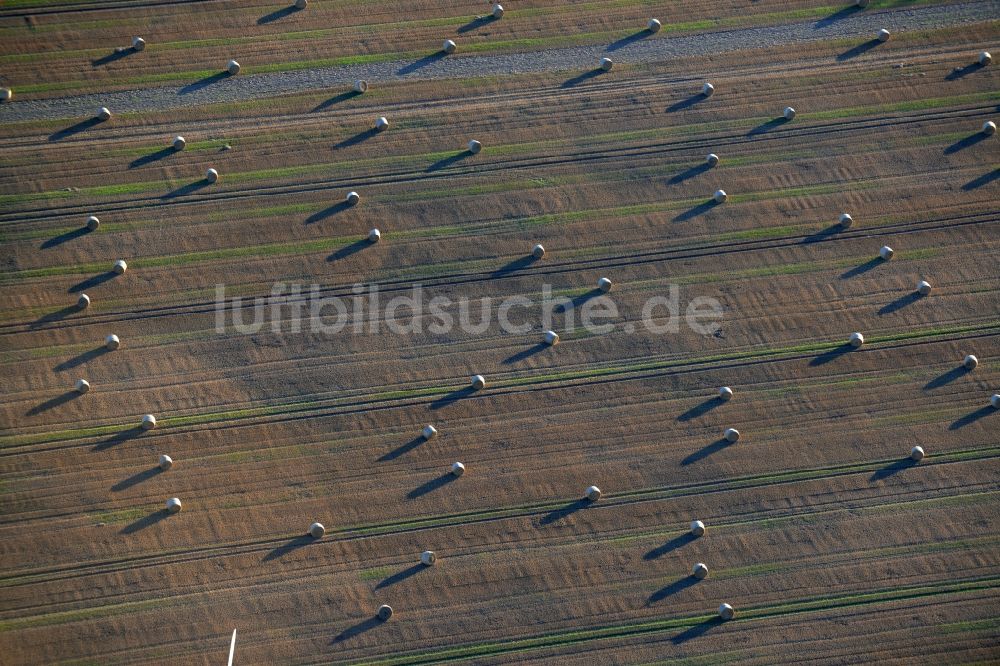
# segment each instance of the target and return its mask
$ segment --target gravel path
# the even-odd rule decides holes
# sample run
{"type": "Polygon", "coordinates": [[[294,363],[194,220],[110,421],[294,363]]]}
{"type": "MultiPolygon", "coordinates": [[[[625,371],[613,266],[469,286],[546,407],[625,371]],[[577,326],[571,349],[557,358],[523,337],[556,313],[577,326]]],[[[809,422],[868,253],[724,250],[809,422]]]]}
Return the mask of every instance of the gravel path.
{"type": "Polygon", "coordinates": [[[957,5],[935,6],[880,12],[846,12],[820,21],[773,26],[749,28],[678,37],[639,38],[622,40],[611,45],[565,48],[514,54],[446,57],[438,54],[413,61],[400,61],[213,79],[177,87],[152,88],[38,100],[16,101],[0,106],[0,122],[27,120],[89,117],[101,106],[107,106],[115,112],[134,112],[185,107],[218,102],[239,101],[309,90],[349,87],[355,79],[364,79],[373,82],[414,79],[455,78],[551,71],[578,71],[582,74],[595,67],[600,57],[610,54],[616,61],[627,63],[663,61],[679,57],[757,48],[843,37],[872,38],[880,27],[896,32],[986,21],[1000,17],[1000,0],[980,0],[957,5]]]}

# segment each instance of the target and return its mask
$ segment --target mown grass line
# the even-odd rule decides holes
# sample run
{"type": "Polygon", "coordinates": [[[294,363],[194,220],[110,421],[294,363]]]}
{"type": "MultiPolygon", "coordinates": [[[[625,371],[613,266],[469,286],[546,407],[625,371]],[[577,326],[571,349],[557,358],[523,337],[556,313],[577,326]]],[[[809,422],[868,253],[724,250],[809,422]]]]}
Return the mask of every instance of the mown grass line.
{"type": "MultiPolygon", "coordinates": [[[[351,666],[413,666],[460,661],[497,655],[512,655],[530,651],[561,647],[600,640],[624,639],[662,633],[673,630],[691,628],[716,622],[714,613],[609,626],[590,629],[564,630],[521,639],[491,641],[447,648],[412,652],[408,654],[350,661],[351,666]]],[[[986,576],[958,581],[948,581],[861,593],[836,594],[800,599],[793,601],[738,609],[738,616],[730,622],[742,622],[849,608],[953,594],[971,593],[997,589],[1000,585],[1000,576],[986,576]]]]}
{"type": "MultiPolygon", "coordinates": [[[[678,135],[683,136],[709,128],[713,130],[741,130],[756,126],[770,118],[757,117],[688,125],[675,127],[599,134],[581,143],[578,137],[503,145],[484,148],[483,154],[501,156],[548,150],[559,146],[596,147],[604,144],[618,146],[621,142],[678,135]]],[[[429,153],[384,157],[357,162],[345,161],[317,164],[297,165],[226,174],[226,182],[239,183],[272,182],[279,179],[334,173],[365,166],[376,168],[391,165],[395,167],[435,162],[455,154],[455,151],[438,151],[429,153]]],[[[810,113],[801,113],[798,117],[804,120],[837,120],[892,113],[906,113],[978,103],[1000,101],[1000,90],[868,106],[850,107],[810,113]]],[[[27,202],[80,197],[97,197],[149,193],[167,191],[180,185],[179,180],[165,180],[130,182],[79,188],[72,191],[60,190],[0,195],[0,204],[12,205],[27,202]]],[[[723,165],[739,165],[741,159],[747,164],[767,163],[768,158],[755,152],[739,158],[723,160],[723,165]]],[[[392,196],[393,201],[408,200],[401,195],[397,193],[392,196]]],[[[677,162],[669,166],[675,168],[685,163],[677,162]]],[[[420,192],[408,196],[420,196],[420,192]]]]}
{"type": "MultiPolygon", "coordinates": [[[[475,42],[463,45],[462,54],[493,55],[550,49],[566,48],[617,41],[635,34],[636,30],[630,29],[475,42]]],[[[659,39],[684,33],[745,28],[770,25],[775,23],[821,19],[837,11],[838,7],[828,6],[767,13],[743,13],[733,16],[663,24],[659,39]]],[[[426,56],[426,49],[362,54],[279,62],[245,66],[243,72],[248,75],[413,60],[426,56]]],[[[160,72],[122,78],[113,78],[102,85],[115,87],[180,82],[205,78],[216,74],[218,70],[189,70],[177,72],[160,72]]],[[[261,36],[207,39],[153,44],[148,48],[167,51],[230,46],[248,42],[260,42],[261,36]]],[[[0,56],[0,62],[32,62],[57,59],[92,58],[108,53],[106,49],[87,49],[67,52],[41,52],[0,56]]],[[[93,81],[73,80],[17,85],[18,94],[64,91],[91,86],[93,81]]],[[[270,35],[263,38],[278,41],[292,41],[324,39],[351,28],[333,28],[284,33],[279,37],[270,35]]],[[[468,16],[445,19],[432,19],[397,24],[402,28],[425,22],[431,26],[460,26],[468,22],[468,16]]],[[[883,7],[943,4],[932,0],[882,0],[883,7]]],[[[379,29],[392,29],[396,24],[379,24],[379,29]]],[[[590,3],[596,7],[607,10],[606,3],[590,3]]],[[[906,41],[908,36],[904,33],[895,39],[906,41]]],[[[533,10],[520,10],[518,14],[529,14],[533,10]]],[[[582,9],[574,5],[571,10],[578,12],[582,9]]]]}
{"type": "MultiPolygon", "coordinates": [[[[712,363],[767,359],[779,360],[783,357],[820,353],[842,347],[843,341],[815,342],[784,347],[756,349],[734,353],[616,365],[599,368],[533,375],[494,380],[491,385],[492,391],[508,388],[520,388],[558,382],[562,383],[665,370],[678,367],[705,365],[712,363]]],[[[158,430],[271,416],[300,414],[324,408],[334,408],[340,402],[357,403],[358,396],[351,396],[339,401],[313,400],[299,401],[272,406],[206,413],[175,417],[164,417],[156,423],[158,430]]],[[[866,343],[865,349],[876,349],[882,344],[938,338],[974,332],[989,334],[1000,331],[1000,319],[973,325],[928,328],[871,337],[866,343]]],[[[114,434],[121,431],[122,424],[114,424],[46,433],[0,436],[0,449],[43,443],[51,443],[114,434]]],[[[363,402],[370,405],[404,399],[447,395],[465,389],[465,384],[452,386],[433,386],[382,392],[368,395],[363,402]]]]}

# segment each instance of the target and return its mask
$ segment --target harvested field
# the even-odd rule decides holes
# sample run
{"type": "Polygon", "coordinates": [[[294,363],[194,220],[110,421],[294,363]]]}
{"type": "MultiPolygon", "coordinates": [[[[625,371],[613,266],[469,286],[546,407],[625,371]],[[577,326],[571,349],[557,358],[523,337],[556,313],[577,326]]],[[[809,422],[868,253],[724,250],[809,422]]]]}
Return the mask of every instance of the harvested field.
{"type": "Polygon", "coordinates": [[[236,628],[235,663],[362,664],[993,663],[1000,659],[996,603],[1000,586],[1000,411],[989,404],[1000,388],[1000,169],[996,139],[980,129],[1000,111],[998,66],[974,64],[1000,37],[997,1],[875,0],[864,10],[812,0],[694,2],[512,0],[495,20],[488,4],[422,0],[402,6],[365,0],[307,3],[80,0],[9,0],[0,9],[0,84],[15,92],[0,110],[0,369],[0,662],[15,664],[220,664],[236,628]],[[435,55],[444,38],[458,43],[455,55],[435,55]],[[242,63],[238,77],[220,74],[231,57],[242,63]],[[733,621],[718,619],[721,602],[736,608],[733,621]],[[115,114],[104,123],[91,119],[101,105],[115,114]],[[690,575],[696,561],[708,564],[704,580],[690,575]]]}

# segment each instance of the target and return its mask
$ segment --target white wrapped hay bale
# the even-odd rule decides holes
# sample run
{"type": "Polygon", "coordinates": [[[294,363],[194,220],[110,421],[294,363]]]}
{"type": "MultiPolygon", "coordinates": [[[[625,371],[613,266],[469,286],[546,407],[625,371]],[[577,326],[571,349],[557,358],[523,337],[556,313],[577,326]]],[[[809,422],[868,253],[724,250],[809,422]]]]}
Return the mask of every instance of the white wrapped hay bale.
{"type": "Polygon", "coordinates": [[[482,145],[480,141],[473,139],[468,142],[467,146],[468,152],[474,154],[478,154],[482,149],[482,145]]]}
{"type": "Polygon", "coordinates": [[[5,102],[9,101],[13,99],[13,93],[12,89],[8,88],[0,88],[0,102],[5,102]]]}
{"type": "Polygon", "coordinates": [[[127,270],[127,264],[124,260],[120,259],[114,263],[113,268],[113,272],[119,275],[124,274],[127,270]]]}
{"type": "Polygon", "coordinates": [[[884,29],[880,29],[876,36],[877,41],[881,42],[885,42],[889,40],[891,34],[889,30],[882,28],[884,29]]]}
{"type": "Polygon", "coordinates": [[[481,375],[476,374],[471,379],[471,388],[475,390],[483,389],[486,385],[486,379],[481,375]]]}
{"type": "Polygon", "coordinates": [[[167,500],[165,505],[166,511],[172,514],[180,512],[182,508],[182,504],[179,498],[174,497],[167,500]]]}
{"type": "Polygon", "coordinates": [[[614,62],[608,57],[604,57],[600,59],[599,68],[604,71],[609,71],[612,69],[614,62]]]}
{"type": "Polygon", "coordinates": [[[700,562],[695,564],[692,570],[692,576],[695,578],[700,580],[706,578],[709,572],[708,566],[700,562]]]}
{"type": "Polygon", "coordinates": [[[992,121],[986,121],[982,126],[981,130],[984,135],[991,136],[995,134],[997,130],[996,124],[992,121]]]}
{"type": "Polygon", "coordinates": [[[86,224],[86,228],[91,231],[96,230],[100,225],[100,221],[98,217],[92,215],[87,218],[86,224]]]}
{"type": "Polygon", "coordinates": [[[920,461],[925,457],[925,453],[922,447],[920,445],[912,447],[910,454],[910,459],[916,461],[920,461]]]}
{"type": "Polygon", "coordinates": [[[241,66],[240,63],[233,59],[228,62],[226,66],[226,70],[230,75],[234,76],[239,74],[241,70],[241,66]]]}
{"type": "Polygon", "coordinates": [[[82,378],[77,380],[74,386],[74,389],[77,393],[82,394],[88,393],[91,387],[89,382],[85,379],[82,378]]]}
{"type": "Polygon", "coordinates": [[[98,109],[96,114],[96,118],[101,121],[105,121],[109,120],[112,116],[112,112],[106,107],[102,107],[98,109]]]}
{"type": "Polygon", "coordinates": [[[393,611],[392,607],[386,604],[382,604],[377,611],[377,616],[380,620],[385,621],[389,620],[393,616],[393,611]]]}
{"type": "Polygon", "coordinates": [[[558,344],[560,340],[559,336],[555,331],[549,330],[544,333],[544,343],[550,346],[554,346],[558,344]]]}
{"type": "Polygon", "coordinates": [[[110,350],[118,350],[121,344],[118,336],[114,334],[109,334],[105,339],[105,347],[110,350]]]}
{"type": "Polygon", "coordinates": [[[465,472],[465,467],[463,463],[457,461],[452,464],[450,468],[450,472],[453,476],[458,477],[462,476],[465,472]]]}
{"type": "Polygon", "coordinates": [[[172,146],[174,150],[179,152],[184,150],[186,146],[186,141],[184,137],[180,135],[174,137],[172,142],[172,146]]]}
{"type": "Polygon", "coordinates": [[[840,215],[839,219],[839,223],[841,227],[846,229],[851,227],[853,225],[854,221],[851,215],[845,212],[840,215]]]}
{"type": "Polygon", "coordinates": [[[85,293],[81,293],[77,300],[77,307],[80,309],[85,309],[89,307],[91,303],[91,298],[85,293]]]}
{"type": "Polygon", "coordinates": [[[718,614],[721,619],[725,621],[731,620],[735,615],[735,610],[730,604],[726,603],[722,603],[718,610],[718,614]]]}
{"type": "Polygon", "coordinates": [[[422,430],[422,436],[424,440],[430,440],[436,437],[438,433],[437,429],[432,425],[426,425],[422,430]]]}
{"type": "Polygon", "coordinates": [[[607,293],[611,291],[613,287],[613,283],[608,277],[602,277],[598,280],[597,285],[598,289],[603,293],[607,293]]]}
{"type": "Polygon", "coordinates": [[[857,348],[861,347],[864,343],[864,337],[862,333],[858,332],[853,332],[849,338],[849,343],[851,347],[857,348]]]}
{"type": "Polygon", "coordinates": [[[146,46],[145,40],[141,37],[136,36],[132,40],[132,48],[136,51],[142,51],[146,46]]]}
{"type": "Polygon", "coordinates": [[[161,470],[166,471],[172,468],[174,462],[170,456],[165,454],[160,454],[158,461],[158,466],[161,470]]]}
{"type": "Polygon", "coordinates": [[[925,280],[921,280],[917,285],[916,290],[921,296],[925,296],[930,294],[932,290],[932,286],[929,282],[925,280]]]}
{"type": "Polygon", "coordinates": [[[157,423],[155,416],[151,414],[147,414],[142,417],[141,424],[141,428],[144,430],[149,430],[155,428],[157,423]]]}
{"type": "Polygon", "coordinates": [[[355,191],[349,191],[345,197],[345,203],[352,206],[358,204],[360,200],[360,195],[355,191]]]}
{"type": "Polygon", "coordinates": [[[793,120],[796,116],[797,112],[793,107],[789,106],[784,109],[782,114],[784,119],[787,121],[793,120]]]}
{"type": "Polygon", "coordinates": [[[728,401],[732,399],[733,395],[733,390],[727,386],[722,386],[718,391],[720,399],[724,401],[728,401]]]}
{"type": "Polygon", "coordinates": [[[494,19],[498,19],[502,18],[504,14],[504,10],[503,6],[499,3],[494,3],[492,7],[491,14],[494,19]]]}
{"type": "Polygon", "coordinates": [[[704,82],[702,87],[701,94],[706,97],[711,97],[714,93],[715,89],[713,84],[709,82],[704,82]]]}
{"type": "Polygon", "coordinates": [[[420,556],[420,562],[425,566],[433,566],[436,564],[437,558],[436,554],[432,551],[428,550],[422,552],[420,556]]]}
{"type": "Polygon", "coordinates": [[[386,117],[382,116],[377,118],[374,124],[375,129],[380,132],[384,131],[389,128],[389,123],[386,117]]]}
{"type": "Polygon", "coordinates": [[[733,443],[737,442],[741,438],[741,433],[737,429],[733,428],[727,428],[724,433],[724,437],[728,442],[733,443]]]}
{"type": "Polygon", "coordinates": [[[368,232],[367,238],[369,242],[374,243],[380,242],[381,234],[380,229],[374,228],[368,232]]]}
{"type": "Polygon", "coordinates": [[[986,66],[992,63],[992,58],[991,54],[987,51],[982,51],[979,55],[977,61],[980,66],[986,66]]]}
{"type": "Polygon", "coordinates": [[[205,179],[208,183],[216,183],[219,179],[219,174],[217,170],[213,168],[209,168],[206,172],[205,179]]]}
{"type": "Polygon", "coordinates": [[[703,536],[706,532],[706,527],[702,520],[693,520],[690,525],[690,533],[694,536],[698,537],[703,536]]]}
{"type": "Polygon", "coordinates": [[[315,539],[321,539],[325,534],[325,526],[318,522],[313,522],[309,527],[308,534],[315,539]]]}
{"type": "Polygon", "coordinates": [[[660,21],[655,18],[650,18],[647,24],[647,30],[651,33],[656,33],[660,30],[662,26],[660,21]]]}
{"type": "Polygon", "coordinates": [[[367,80],[359,79],[354,82],[353,88],[354,92],[363,94],[368,91],[369,85],[367,80]]]}
{"type": "Polygon", "coordinates": [[[963,361],[963,367],[968,370],[972,370],[977,368],[979,362],[977,356],[970,354],[965,357],[963,361]]]}
{"type": "Polygon", "coordinates": [[[710,167],[716,166],[719,162],[719,156],[714,153],[709,153],[706,158],[706,164],[710,167]]]}
{"type": "Polygon", "coordinates": [[[889,246],[885,245],[880,248],[879,253],[880,258],[886,261],[891,260],[894,255],[894,250],[889,246]]]}
{"type": "Polygon", "coordinates": [[[546,251],[544,247],[540,244],[536,244],[532,250],[532,256],[536,259],[540,259],[544,257],[546,251]]]}
{"type": "Polygon", "coordinates": [[[718,204],[726,202],[728,198],[728,194],[724,190],[720,189],[713,194],[713,201],[718,204]]]}
{"type": "Polygon", "coordinates": [[[446,39],[443,43],[441,51],[447,54],[451,54],[455,52],[457,48],[456,43],[450,39],[446,39]]]}
{"type": "Polygon", "coordinates": [[[596,502],[601,498],[602,494],[601,490],[596,486],[592,485],[585,490],[584,497],[588,500],[592,502],[596,502]]]}

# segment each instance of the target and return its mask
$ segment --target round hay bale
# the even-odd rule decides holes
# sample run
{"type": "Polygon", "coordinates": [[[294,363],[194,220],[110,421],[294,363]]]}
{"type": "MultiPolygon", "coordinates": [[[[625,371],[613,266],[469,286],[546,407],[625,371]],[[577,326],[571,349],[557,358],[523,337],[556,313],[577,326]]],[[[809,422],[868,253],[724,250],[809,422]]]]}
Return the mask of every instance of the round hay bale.
{"type": "Polygon", "coordinates": [[[925,456],[925,452],[921,446],[917,445],[917,446],[912,447],[909,458],[915,461],[921,461],[925,456]]]}
{"type": "Polygon", "coordinates": [[[888,41],[891,35],[890,31],[884,28],[879,30],[877,34],[876,39],[880,42],[884,42],[888,41]]]}
{"type": "Polygon", "coordinates": [[[492,7],[491,13],[494,19],[498,19],[502,18],[504,14],[504,9],[502,5],[498,3],[494,3],[492,7]]]}
{"type": "Polygon", "coordinates": [[[145,40],[141,37],[136,36],[132,40],[132,48],[136,51],[141,51],[145,49],[146,44],[145,40]]]}
{"type": "Polygon", "coordinates": [[[354,82],[353,88],[354,92],[362,94],[368,91],[369,85],[367,81],[362,79],[359,79],[354,82]]]}
{"type": "Polygon", "coordinates": [[[241,70],[241,65],[237,61],[233,59],[228,62],[226,66],[226,70],[229,75],[234,76],[239,74],[241,70]]]}
{"type": "Polygon", "coordinates": [[[740,432],[734,428],[727,428],[724,433],[724,437],[728,442],[733,443],[737,442],[741,436],[740,432]]]}
{"type": "Polygon", "coordinates": [[[713,194],[713,200],[717,203],[721,204],[727,201],[728,197],[727,193],[724,190],[720,189],[713,194]]]}
{"type": "Polygon", "coordinates": [[[710,167],[716,166],[719,162],[719,158],[717,154],[713,153],[709,153],[706,158],[706,164],[710,167]]]}
{"type": "Polygon", "coordinates": [[[110,350],[115,350],[119,349],[120,345],[120,340],[118,336],[114,334],[109,334],[105,339],[105,347],[110,350]]]}
{"type": "Polygon", "coordinates": [[[600,291],[606,293],[610,292],[613,286],[612,282],[609,278],[605,277],[601,277],[597,282],[597,286],[600,291]]]}
{"type": "Polygon", "coordinates": [[[591,485],[585,490],[584,497],[588,500],[592,502],[596,502],[601,498],[602,494],[601,490],[596,486],[591,485]]]}
{"type": "Polygon", "coordinates": [[[378,608],[377,613],[377,617],[382,621],[386,621],[390,619],[393,614],[393,608],[385,603],[378,608]]]}
{"type": "Polygon", "coordinates": [[[544,333],[544,340],[545,344],[550,346],[554,346],[558,344],[560,340],[559,336],[555,331],[549,330],[544,333]]]}
{"type": "Polygon", "coordinates": [[[374,243],[378,243],[381,237],[381,233],[379,229],[373,227],[368,233],[367,238],[369,242],[374,243]]]}
{"type": "Polygon", "coordinates": [[[932,287],[930,283],[922,279],[917,285],[916,290],[920,295],[925,296],[930,294],[932,290],[932,287]]]}
{"type": "Polygon", "coordinates": [[[166,511],[172,514],[180,512],[182,508],[182,504],[179,498],[174,497],[167,500],[166,503],[166,511]]]}
{"type": "Polygon", "coordinates": [[[987,51],[982,51],[979,55],[977,60],[980,66],[986,66],[992,63],[992,58],[991,54],[987,51]]]}
{"type": "Polygon", "coordinates": [[[13,96],[13,91],[9,88],[2,88],[0,91],[0,102],[4,102],[12,100],[13,96]]]}
{"type": "Polygon", "coordinates": [[[318,522],[313,522],[308,529],[308,534],[315,539],[321,539],[325,534],[325,526],[318,522]]]}
{"type": "Polygon", "coordinates": [[[422,565],[429,566],[435,566],[437,559],[436,554],[432,551],[428,550],[422,552],[420,556],[420,561],[422,565]]]}
{"type": "Polygon", "coordinates": [[[386,117],[380,117],[375,120],[374,127],[378,132],[384,131],[389,128],[389,123],[386,117]]]}
{"type": "Polygon", "coordinates": [[[141,424],[141,428],[144,430],[149,430],[155,428],[156,424],[156,419],[154,415],[150,414],[147,414],[142,417],[141,424]]]}
{"type": "Polygon", "coordinates": [[[352,206],[358,204],[360,200],[360,195],[355,191],[349,191],[345,197],[345,203],[352,206]]]}
{"type": "Polygon", "coordinates": [[[98,109],[96,114],[96,118],[102,121],[108,121],[112,116],[112,112],[106,107],[102,107],[98,109]]]}
{"type": "Polygon", "coordinates": [[[894,255],[894,250],[889,246],[885,245],[880,248],[879,253],[880,258],[887,261],[892,259],[894,255]]]}
{"type": "Polygon", "coordinates": [[[208,183],[216,183],[219,178],[219,174],[217,170],[213,168],[209,168],[206,172],[205,179],[208,183]]]}
{"type": "Polygon", "coordinates": [[[77,380],[74,386],[75,391],[80,394],[86,393],[90,390],[91,386],[89,382],[85,379],[82,378],[77,380]]]}
{"type": "Polygon", "coordinates": [[[308,0],[295,0],[295,8],[299,10],[305,9],[308,5],[308,0]]]}
{"type": "Polygon", "coordinates": [[[693,520],[690,525],[690,533],[694,536],[698,537],[703,536],[706,532],[706,527],[704,523],[700,520],[693,520]]]}
{"type": "Polygon", "coordinates": [[[965,357],[963,361],[963,367],[968,370],[972,370],[977,367],[979,362],[977,356],[970,354],[965,357]]]}
{"type": "Polygon", "coordinates": [[[78,298],[77,303],[77,307],[81,309],[85,309],[89,307],[91,303],[91,299],[86,293],[82,293],[78,298]]]}
{"type": "Polygon", "coordinates": [[[158,462],[158,466],[161,470],[165,471],[170,469],[173,465],[173,461],[170,456],[165,454],[160,454],[158,462]]]}
{"type": "Polygon", "coordinates": [[[482,145],[480,141],[473,139],[468,142],[467,146],[468,152],[474,154],[478,154],[482,149],[482,145]]]}
{"type": "Polygon", "coordinates": [[[86,223],[86,228],[91,231],[95,230],[100,226],[100,221],[98,217],[94,216],[88,216],[86,223]]]}
{"type": "Polygon", "coordinates": [[[718,612],[720,618],[725,621],[731,620],[735,615],[735,610],[730,604],[726,603],[722,603],[719,607],[718,612]]]}
{"type": "Polygon", "coordinates": [[[600,61],[599,66],[601,70],[605,71],[609,71],[612,69],[614,62],[608,57],[603,57],[600,61]]]}
{"type": "Polygon", "coordinates": [[[114,272],[119,275],[124,274],[127,270],[127,264],[124,260],[120,259],[114,263],[113,268],[114,272]]]}
{"type": "Polygon", "coordinates": [[[432,425],[426,425],[422,430],[422,436],[424,440],[430,440],[436,437],[438,433],[437,429],[432,425]]]}
{"type": "Polygon", "coordinates": [[[692,576],[695,578],[700,580],[706,578],[709,572],[707,565],[700,562],[695,564],[692,570],[692,576]]]}
{"type": "Polygon", "coordinates": [[[789,106],[784,109],[782,113],[783,117],[786,121],[790,121],[794,119],[796,115],[796,111],[793,107],[789,106]]]}
{"type": "Polygon", "coordinates": [[[709,97],[713,95],[715,89],[713,84],[709,82],[704,82],[701,90],[701,94],[705,97],[709,97]]]}
{"type": "Polygon", "coordinates": [[[458,477],[462,476],[465,471],[465,467],[463,463],[457,461],[452,464],[450,468],[450,472],[453,476],[458,477]]]}
{"type": "Polygon", "coordinates": [[[451,54],[455,52],[457,47],[456,43],[452,39],[446,39],[443,43],[441,50],[446,54],[451,54]]]}
{"type": "Polygon", "coordinates": [[[650,18],[647,24],[647,30],[651,33],[657,33],[661,28],[661,22],[655,18],[650,18]]]}
{"type": "Polygon", "coordinates": [[[855,332],[851,334],[849,339],[849,343],[852,347],[857,348],[861,347],[864,343],[864,336],[859,332],[855,332]]]}
{"type": "Polygon", "coordinates": [[[991,136],[995,134],[997,130],[996,124],[992,121],[986,121],[982,126],[981,130],[984,135],[991,136]]]}
{"type": "Polygon", "coordinates": [[[172,142],[172,146],[175,151],[183,151],[186,146],[186,141],[184,137],[180,135],[174,137],[172,142]]]}
{"type": "Polygon", "coordinates": [[[718,391],[720,399],[724,401],[728,401],[732,399],[733,395],[733,390],[727,386],[723,386],[718,391]]]}
{"type": "Polygon", "coordinates": [[[485,378],[481,375],[476,374],[471,379],[471,387],[475,390],[479,390],[485,388],[486,384],[485,378]]]}
{"type": "Polygon", "coordinates": [[[546,251],[544,247],[540,244],[536,244],[532,249],[532,256],[536,259],[540,259],[544,257],[546,251]]]}
{"type": "Polygon", "coordinates": [[[997,409],[1000,409],[1000,394],[993,394],[990,399],[991,406],[997,409]]]}
{"type": "Polygon", "coordinates": [[[853,219],[851,215],[847,213],[842,213],[839,218],[839,223],[841,227],[846,229],[851,227],[854,223],[853,219]]]}

